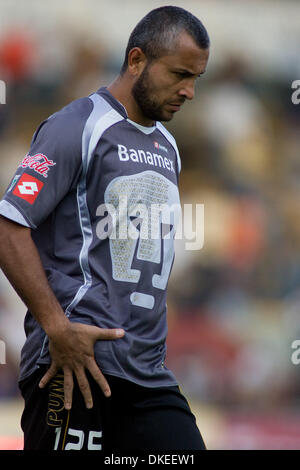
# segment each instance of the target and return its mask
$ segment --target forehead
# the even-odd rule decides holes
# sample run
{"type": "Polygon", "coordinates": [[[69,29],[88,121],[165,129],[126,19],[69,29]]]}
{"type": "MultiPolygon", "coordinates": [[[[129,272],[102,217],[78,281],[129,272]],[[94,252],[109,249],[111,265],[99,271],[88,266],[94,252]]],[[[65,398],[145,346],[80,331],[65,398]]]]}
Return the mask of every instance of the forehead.
{"type": "Polygon", "coordinates": [[[209,49],[201,49],[196,43],[192,37],[186,32],[183,32],[179,35],[175,50],[170,53],[170,54],[162,56],[158,60],[163,64],[168,67],[174,67],[178,69],[182,69],[187,70],[193,74],[197,74],[201,73],[205,71],[209,56],[209,49]]]}

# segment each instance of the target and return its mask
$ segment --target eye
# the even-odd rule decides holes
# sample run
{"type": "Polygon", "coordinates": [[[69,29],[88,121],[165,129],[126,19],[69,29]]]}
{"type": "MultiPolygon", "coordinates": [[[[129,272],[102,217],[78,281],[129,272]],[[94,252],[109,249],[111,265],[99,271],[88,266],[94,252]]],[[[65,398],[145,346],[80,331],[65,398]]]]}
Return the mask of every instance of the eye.
{"type": "Polygon", "coordinates": [[[184,79],[189,77],[190,75],[190,74],[185,72],[181,72],[175,71],[174,74],[180,79],[184,79]]]}

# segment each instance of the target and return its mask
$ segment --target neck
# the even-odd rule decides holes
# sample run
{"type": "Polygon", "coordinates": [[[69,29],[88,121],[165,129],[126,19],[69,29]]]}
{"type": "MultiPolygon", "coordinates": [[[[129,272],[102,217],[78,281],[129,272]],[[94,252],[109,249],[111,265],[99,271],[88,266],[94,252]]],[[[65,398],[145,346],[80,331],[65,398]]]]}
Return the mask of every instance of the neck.
{"type": "Polygon", "coordinates": [[[124,106],[127,112],[129,119],[135,122],[144,126],[151,127],[156,123],[154,121],[144,116],[140,108],[134,98],[131,92],[132,88],[132,83],[130,79],[126,75],[120,76],[115,79],[107,88],[110,93],[124,106]]]}

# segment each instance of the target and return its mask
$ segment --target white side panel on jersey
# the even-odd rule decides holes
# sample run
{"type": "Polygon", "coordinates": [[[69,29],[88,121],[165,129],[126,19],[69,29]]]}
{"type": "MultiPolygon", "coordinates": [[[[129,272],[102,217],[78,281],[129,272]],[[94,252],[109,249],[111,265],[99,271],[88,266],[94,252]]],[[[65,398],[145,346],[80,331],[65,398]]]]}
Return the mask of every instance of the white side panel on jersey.
{"type": "Polygon", "coordinates": [[[83,239],[82,247],[80,252],[79,259],[81,269],[84,279],[84,284],[80,287],[72,301],[67,308],[65,313],[69,316],[76,305],[78,304],[92,284],[92,276],[90,270],[88,256],[89,249],[93,239],[92,229],[90,219],[86,198],[86,177],[90,161],[101,136],[107,129],[116,123],[124,119],[120,114],[116,111],[101,97],[95,93],[89,97],[93,101],[94,107],[86,123],[82,137],[82,163],[83,167],[82,176],[77,187],[77,200],[81,230],[83,239]]]}
{"type": "Polygon", "coordinates": [[[181,170],[181,161],[180,156],[176,142],[174,138],[160,122],[157,122],[157,129],[161,130],[160,131],[165,137],[173,147],[176,153],[177,159],[178,169],[179,174],[181,170]]]}

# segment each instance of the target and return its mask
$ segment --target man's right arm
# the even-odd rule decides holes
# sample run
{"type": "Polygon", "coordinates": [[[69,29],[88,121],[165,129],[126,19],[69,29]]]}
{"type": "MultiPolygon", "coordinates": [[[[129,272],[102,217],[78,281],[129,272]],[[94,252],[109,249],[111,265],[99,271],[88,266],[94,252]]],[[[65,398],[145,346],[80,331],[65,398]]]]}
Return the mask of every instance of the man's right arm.
{"type": "Polygon", "coordinates": [[[116,339],[124,335],[124,331],[116,329],[108,330],[69,321],[54,294],[49,284],[38,252],[31,236],[31,229],[18,224],[0,215],[0,267],[20,297],[36,320],[41,326],[49,338],[49,348],[52,361],[51,366],[41,381],[40,386],[45,386],[50,379],[55,375],[58,369],[63,369],[64,373],[65,405],[67,409],[71,408],[73,385],[73,373],[75,374],[87,407],[92,407],[92,399],[89,385],[84,370],[88,369],[107,397],[110,393],[109,386],[95,361],[94,354],[94,345],[97,340],[116,339]]]}
{"type": "Polygon", "coordinates": [[[40,324],[46,333],[50,336],[54,333],[57,328],[62,328],[66,327],[68,320],[65,316],[63,311],[48,283],[40,258],[35,245],[31,237],[31,229],[16,223],[4,217],[0,216],[0,266],[6,276],[14,288],[29,310],[40,324]]]}

